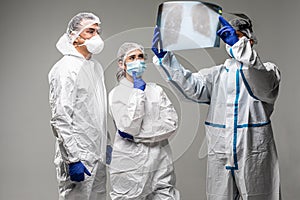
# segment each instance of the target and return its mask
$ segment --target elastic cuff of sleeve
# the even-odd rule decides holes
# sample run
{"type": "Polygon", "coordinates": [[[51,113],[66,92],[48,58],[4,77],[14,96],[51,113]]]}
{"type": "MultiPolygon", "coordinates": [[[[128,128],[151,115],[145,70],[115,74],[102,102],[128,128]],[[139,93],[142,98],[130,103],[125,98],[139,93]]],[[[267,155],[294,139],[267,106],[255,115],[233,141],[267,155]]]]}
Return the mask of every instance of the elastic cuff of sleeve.
{"type": "Polygon", "coordinates": [[[134,141],[134,140],[133,136],[127,133],[123,132],[119,130],[118,131],[119,135],[124,138],[129,140],[134,141]]]}

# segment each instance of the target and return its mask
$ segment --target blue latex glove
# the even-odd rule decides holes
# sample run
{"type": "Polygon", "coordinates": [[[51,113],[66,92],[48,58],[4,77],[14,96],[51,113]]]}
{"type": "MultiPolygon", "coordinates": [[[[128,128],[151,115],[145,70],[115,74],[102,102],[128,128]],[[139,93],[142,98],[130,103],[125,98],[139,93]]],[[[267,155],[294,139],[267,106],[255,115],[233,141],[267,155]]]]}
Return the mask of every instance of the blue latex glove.
{"type": "Polygon", "coordinates": [[[154,30],[154,32],[152,42],[152,50],[157,57],[159,58],[163,58],[167,52],[168,51],[164,51],[163,49],[158,50],[158,45],[160,41],[160,31],[158,27],[156,26],[154,30]]]}
{"type": "Polygon", "coordinates": [[[119,130],[118,131],[119,135],[123,138],[126,139],[133,141],[134,140],[133,136],[127,133],[123,132],[119,130]]]}
{"type": "Polygon", "coordinates": [[[111,145],[107,145],[106,152],[106,164],[108,164],[108,166],[111,162],[112,153],[113,149],[111,145]]]}
{"type": "Polygon", "coordinates": [[[146,86],[146,83],[142,80],[144,79],[138,78],[136,76],[136,72],[131,73],[133,74],[134,88],[136,88],[144,91],[146,86]]]}
{"type": "Polygon", "coordinates": [[[220,23],[224,26],[219,30],[217,31],[217,35],[227,44],[231,46],[232,46],[239,40],[235,29],[221,16],[219,16],[219,19],[220,23]]]}
{"type": "Polygon", "coordinates": [[[91,174],[87,169],[82,163],[81,161],[78,162],[69,164],[69,169],[70,179],[73,181],[80,182],[84,180],[84,174],[88,174],[86,175],[91,176],[91,174]]]}

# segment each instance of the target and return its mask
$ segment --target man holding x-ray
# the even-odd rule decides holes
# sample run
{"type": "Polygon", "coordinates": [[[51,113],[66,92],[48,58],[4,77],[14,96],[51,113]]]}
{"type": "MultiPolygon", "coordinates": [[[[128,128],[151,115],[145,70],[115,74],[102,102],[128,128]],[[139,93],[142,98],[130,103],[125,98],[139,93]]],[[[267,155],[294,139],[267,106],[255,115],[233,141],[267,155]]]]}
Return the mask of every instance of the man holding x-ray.
{"type": "Polygon", "coordinates": [[[199,103],[205,103],[209,105],[206,123],[206,134],[208,141],[207,199],[212,200],[242,199],[247,200],[277,200],[281,198],[278,160],[270,118],[274,108],[275,101],[278,95],[280,79],[280,72],[276,65],[270,62],[264,63],[260,60],[258,53],[252,48],[257,41],[253,33],[251,20],[244,14],[228,22],[220,15],[219,20],[223,27],[217,31],[217,35],[226,43],[226,50],[230,58],[226,60],[224,64],[204,69],[194,73],[186,69],[177,61],[176,57],[172,52],[158,47],[160,40],[160,31],[158,27],[155,28],[152,44],[152,49],[155,54],[153,61],[163,76],[188,98],[199,103]]]}

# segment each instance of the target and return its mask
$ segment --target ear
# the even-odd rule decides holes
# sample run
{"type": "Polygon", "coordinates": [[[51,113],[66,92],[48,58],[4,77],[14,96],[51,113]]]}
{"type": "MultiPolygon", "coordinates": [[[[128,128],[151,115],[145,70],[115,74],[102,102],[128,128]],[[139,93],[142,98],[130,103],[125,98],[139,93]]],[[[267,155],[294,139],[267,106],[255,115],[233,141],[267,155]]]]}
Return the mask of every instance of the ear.
{"type": "Polygon", "coordinates": [[[83,44],[85,41],[82,37],[79,36],[74,40],[73,45],[76,46],[83,44]]]}
{"type": "Polygon", "coordinates": [[[126,70],[126,65],[123,65],[123,61],[119,60],[121,61],[118,61],[118,66],[123,69],[126,70]]]}
{"type": "Polygon", "coordinates": [[[78,46],[79,41],[78,40],[77,38],[76,38],[73,43],[73,44],[75,47],[78,46]]]}

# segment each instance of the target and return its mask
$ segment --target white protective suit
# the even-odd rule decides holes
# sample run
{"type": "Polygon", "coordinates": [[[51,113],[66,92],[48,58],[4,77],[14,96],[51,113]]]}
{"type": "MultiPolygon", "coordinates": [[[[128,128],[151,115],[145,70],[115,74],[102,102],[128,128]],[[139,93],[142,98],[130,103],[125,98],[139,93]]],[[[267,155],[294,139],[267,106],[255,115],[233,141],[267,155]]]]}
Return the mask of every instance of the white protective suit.
{"type": "Polygon", "coordinates": [[[109,93],[109,108],[117,129],[132,135],[135,141],[130,141],[121,137],[118,133],[116,133],[110,168],[110,174],[112,191],[110,193],[112,200],[175,200],[179,199],[179,193],[175,188],[175,176],[172,158],[172,153],[169,145],[168,138],[175,133],[178,125],[178,119],[176,111],[161,87],[153,83],[147,83],[145,91],[139,89],[133,88],[133,84],[124,77],[118,85],[109,93]]]}
{"type": "Polygon", "coordinates": [[[270,117],[273,111],[274,103],[278,94],[280,78],[280,74],[278,68],[272,63],[262,63],[255,50],[253,50],[247,37],[242,37],[238,42],[231,47],[226,44],[226,49],[232,58],[226,60],[224,64],[210,68],[200,70],[198,73],[192,73],[188,70],[184,69],[178,62],[173,54],[169,51],[161,60],[154,56],[153,61],[157,66],[162,74],[177,88],[189,98],[200,103],[205,103],[209,104],[209,108],[207,118],[205,123],[208,146],[207,199],[212,200],[227,200],[237,199],[238,193],[240,194],[243,200],[276,200],[280,199],[280,186],[279,171],[277,155],[271,124],[270,117]]]}
{"type": "Polygon", "coordinates": [[[87,60],[76,50],[72,44],[68,42],[68,37],[65,33],[59,40],[57,44],[57,48],[64,56],[53,67],[49,73],[50,95],[50,104],[52,112],[51,124],[56,140],[56,151],[54,163],[55,163],[57,172],[57,179],[59,183],[59,199],[69,199],[88,200],[97,199],[106,200],[106,167],[105,163],[106,157],[107,132],[106,128],[107,112],[106,91],[104,83],[104,79],[103,70],[100,64],[92,58],[87,60]],[[71,182],[68,170],[68,163],[76,162],[80,160],[93,175],[89,176],[85,175],[85,180],[82,182],[71,182]]]}

